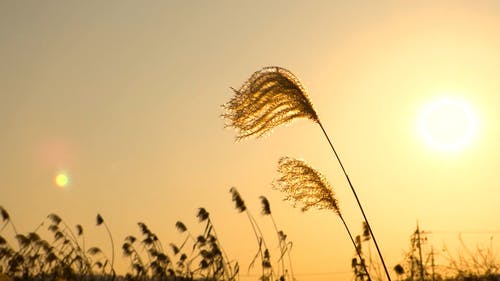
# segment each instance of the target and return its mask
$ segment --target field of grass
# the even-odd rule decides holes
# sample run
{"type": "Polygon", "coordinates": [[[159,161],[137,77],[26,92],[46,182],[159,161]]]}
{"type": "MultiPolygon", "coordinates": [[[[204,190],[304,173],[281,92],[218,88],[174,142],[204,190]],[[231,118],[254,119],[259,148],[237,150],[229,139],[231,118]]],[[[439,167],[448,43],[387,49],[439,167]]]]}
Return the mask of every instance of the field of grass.
{"type": "MultiPolygon", "coordinates": [[[[51,214],[33,231],[26,234],[17,233],[14,222],[7,211],[0,206],[2,221],[0,232],[0,281],[13,280],[173,280],[239,280],[239,265],[237,261],[229,260],[217,237],[217,233],[207,210],[200,208],[197,213],[197,220],[204,225],[204,232],[196,235],[190,232],[183,222],[178,221],[175,226],[184,237],[182,244],[163,244],[152,230],[142,222],[136,223],[142,235],[138,238],[130,235],[122,239],[120,257],[129,263],[129,272],[118,276],[114,270],[115,253],[105,253],[97,247],[86,247],[84,231],[81,225],[69,226],[56,214],[51,214]],[[14,232],[17,245],[10,245],[2,232],[14,232]],[[41,232],[52,234],[47,237],[42,237],[41,232]]],[[[500,280],[500,263],[491,249],[480,249],[476,252],[450,257],[447,265],[434,268],[428,263],[419,263],[418,248],[413,248],[402,259],[402,263],[394,267],[392,273],[394,280],[456,281],[496,281],[500,280]]],[[[256,221],[248,212],[245,203],[236,189],[231,189],[232,195],[237,211],[247,213],[249,221],[255,231],[257,249],[252,262],[253,270],[260,273],[260,280],[296,280],[291,262],[291,248],[284,232],[276,228],[280,243],[278,253],[271,253],[268,247],[256,221]]],[[[371,273],[371,280],[386,280],[381,272],[380,265],[363,251],[370,239],[366,227],[362,234],[356,237],[357,252],[353,251],[352,268],[352,279],[359,281],[370,280],[367,271],[371,273]]],[[[261,197],[262,214],[270,216],[276,226],[275,220],[272,216],[270,205],[265,197],[261,197]]],[[[106,227],[104,218],[97,214],[96,221],[97,227],[106,227]]],[[[109,243],[115,244],[113,238],[109,231],[109,243]]],[[[412,239],[416,237],[420,233],[415,232],[412,239]]]]}
{"type": "MultiPolygon", "coordinates": [[[[342,215],[333,188],[321,173],[303,161],[283,156],[278,163],[279,177],[273,182],[273,188],[283,193],[283,198],[304,211],[315,208],[330,211],[340,219],[352,243],[354,256],[350,257],[353,277],[356,281],[402,280],[406,281],[483,280],[500,281],[500,265],[492,249],[448,258],[448,264],[440,269],[436,268],[431,255],[431,264],[423,259],[419,227],[411,238],[412,247],[401,263],[391,268],[387,266],[360,200],[344,166],[298,78],[289,71],[279,67],[266,67],[256,72],[238,89],[234,89],[235,96],[224,106],[226,126],[237,130],[236,140],[268,135],[274,127],[290,122],[297,118],[306,118],[317,124],[329,145],[334,159],[341,169],[356,200],[357,206],[363,217],[363,234],[357,236],[350,230],[342,215]],[[376,248],[376,258],[372,259],[370,251],[367,255],[362,249],[369,242],[376,248]]],[[[6,209],[0,208],[3,223],[0,228],[0,236],[9,225],[14,233],[18,245],[10,245],[4,237],[0,237],[0,280],[116,280],[239,280],[240,266],[237,261],[229,259],[219,239],[214,225],[207,210],[198,208],[197,220],[204,225],[204,232],[197,234],[192,233],[180,220],[175,225],[178,231],[184,235],[184,240],[179,246],[173,243],[163,244],[155,233],[145,223],[137,222],[142,237],[126,236],[121,242],[121,254],[129,263],[129,272],[122,276],[117,275],[115,269],[115,241],[105,219],[98,213],[96,217],[96,226],[106,228],[112,253],[105,253],[99,248],[86,246],[84,230],[81,225],[69,226],[56,214],[51,214],[32,231],[26,234],[18,233],[14,223],[6,209]],[[38,233],[41,227],[46,227],[50,237],[43,237],[38,233]]],[[[272,220],[279,243],[276,248],[269,246],[256,221],[248,210],[244,200],[235,188],[231,188],[230,192],[237,211],[246,215],[255,235],[256,249],[249,267],[258,272],[260,281],[295,281],[291,255],[291,245],[285,233],[279,229],[272,214],[269,201],[261,196],[262,213],[272,220]],[[278,249],[278,253],[270,253],[272,248],[278,249]]]]}

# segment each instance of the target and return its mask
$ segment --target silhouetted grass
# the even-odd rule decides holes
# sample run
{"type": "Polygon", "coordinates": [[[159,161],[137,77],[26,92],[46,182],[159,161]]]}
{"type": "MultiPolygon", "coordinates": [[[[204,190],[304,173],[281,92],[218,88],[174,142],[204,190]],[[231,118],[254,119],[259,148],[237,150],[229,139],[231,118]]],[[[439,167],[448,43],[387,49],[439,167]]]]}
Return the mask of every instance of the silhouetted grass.
{"type": "MultiPolygon", "coordinates": [[[[230,260],[222,246],[209,213],[205,208],[199,208],[196,215],[198,222],[204,225],[202,234],[194,236],[183,222],[177,220],[175,227],[181,234],[185,234],[181,244],[170,243],[166,250],[157,235],[143,222],[137,223],[140,231],[140,239],[133,235],[126,236],[121,248],[124,258],[129,260],[129,270],[124,276],[117,276],[113,267],[114,255],[114,241],[110,230],[100,213],[96,217],[96,226],[105,225],[111,244],[111,260],[99,247],[90,247],[87,251],[83,245],[84,239],[84,231],[81,225],[75,225],[76,235],[59,215],[52,213],[32,232],[25,235],[17,233],[13,226],[10,216],[4,208],[0,207],[3,215],[3,230],[7,224],[12,225],[14,236],[19,246],[10,245],[4,237],[0,235],[0,274],[19,280],[109,280],[120,279],[141,281],[152,280],[219,280],[231,281],[239,279],[239,263],[235,260],[230,260]],[[48,221],[47,231],[52,237],[45,240],[38,231],[42,230],[42,226],[46,226],[48,221]]],[[[266,247],[263,251],[263,268],[271,268],[270,254],[266,247]]],[[[264,280],[274,280],[271,275],[263,275],[264,280]]],[[[259,228],[259,240],[263,241],[262,233],[259,228]]],[[[283,275],[279,280],[286,280],[283,275]]]]}

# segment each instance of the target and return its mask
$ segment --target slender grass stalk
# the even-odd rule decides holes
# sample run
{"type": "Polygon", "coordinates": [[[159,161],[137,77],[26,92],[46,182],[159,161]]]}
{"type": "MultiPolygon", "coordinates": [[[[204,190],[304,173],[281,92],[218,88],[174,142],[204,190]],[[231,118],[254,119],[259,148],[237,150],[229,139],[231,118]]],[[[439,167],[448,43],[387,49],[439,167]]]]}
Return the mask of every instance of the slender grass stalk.
{"type": "Polygon", "coordinates": [[[260,196],[261,203],[262,207],[261,213],[270,217],[276,232],[279,244],[280,253],[280,257],[277,263],[281,262],[282,276],[285,277],[285,265],[283,257],[286,252],[288,255],[292,280],[296,280],[293,272],[293,268],[291,260],[290,252],[288,249],[288,245],[286,242],[286,236],[283,232],[278,229],[276,222],[272,214],[269,202],[265,196],[260,196]]]}
{"type": "Polygon", "coordinates": [[[348,183],[353,194],[355,198],[359,208],[362,214],[368,230],[372,238],[378,254],[380,258],[385,272],[388,280],[391,280],[388,269],[387,268],[380,249],[378,243],[372,230],[371,226],[363,208],[358,196],[352,183],[345,169],[339,156],[334,147],[332,142],[329,137],[321,122],[318,120],[317,122],[325,136],[335,156],[335,157],[339,164],[348,183]]]}
{"type": "Polygon", "coordinates": [[[269,268],[271,272],[269,273],[272,280],[273,273],[272,266],[269,261],[270,257],[269,251],[261,230],[257,223],[251,214],[246,206],[244,201],[239,193],[235,187],[230,188],[230,192],[232,195],[232,199],[235,204],[236,209],[240,212],[245,212],[249,220],[256,238],[257,242],[259,246],[258,253],[251,263],[250,268],[254,262],[256,257],[260,254],[261,259],[262,273],[261,280],[267,280],[270,276],[266,276],[265,269],[269,268]],[[262,250],[262,246],[264,246],[264,251],[262,250]]]}
{"type": "MultiPolygon", "coordinates": [[[[11,219],[9,214],[6,210],[6,209],[1,206],[0,207],[0,215],[2,218],[2,222],[3,220],[6,224],[8,222],[11,226],[16,236],[18,233],[17,229],[11,219]]],[[[3,229],[5,226],[1,228],[3,229]]]]}
{"type": "Polygon", "coordinates": [[[288,123],[298,118],[306,118],[311,120],[318,124],[322,130],[347,180],[369,230],[388,279],[390,281],[391,279],[377,241],[368,220],[354,187],[340,159],[313,106],[298,78],[289,71],[283,68],[274,66],[272,67],[266,67],[254,73],[243,85],[239,90],[232,89],[235,93],[232,99],[227,103],[223,105],[225,112],[222,116],[227,120],[226,127],[231,127],[237,130],[236,141],[253,136],[259,137],[272,131],[272,129],[280,125],[288,123]]]}
{"type": "Polygon", "coordinates": [[[113,276],[113,280],[116,275],[114,267],[114,259],[115,255],[114,248],[114,242],[112,236],[112,235],[108,226],[100,214],[97,214],[96,221],[96,225],[98,226],[102,224],[103,225],[104,225],[109,237],[111,244],[112,251],[111,264],[111,268],[113,276]]]}
{"type": "MultiPolygon", "coordinates": [[[[221,251],[222,257],[225,262],[221,262],[224,270],[224,274],[227,281],[233,280],[232,276],[234,276],[233,271],[230,265],[230,260],[220,241],[219,237],[216,232],[215,227],[211,219],[208,211],[204,208],[199,208],[198,211],[197,216],[200,222],[206,221],[207,222],[205,230],[205,235],[209,235],[211,231],[216,238],[215,242],[217,246],[221,251]]],[[[184,225],[182,226],[176,224],[177,228],[182,227],[186,232],[187,228],[184,225]]]]}

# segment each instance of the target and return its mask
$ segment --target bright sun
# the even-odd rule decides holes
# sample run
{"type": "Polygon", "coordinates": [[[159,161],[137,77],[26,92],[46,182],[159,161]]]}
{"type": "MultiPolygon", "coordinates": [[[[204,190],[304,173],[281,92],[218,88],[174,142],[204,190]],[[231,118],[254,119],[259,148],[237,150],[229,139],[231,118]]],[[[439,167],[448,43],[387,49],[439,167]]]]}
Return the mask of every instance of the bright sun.
{"type": "Polygon", "coordinates": [[[438,150],[452,152],[458,151],[464,148],[473,140],[477,133],[478,127],[478,118],[467,101],[456,98],[441,98],[428,103],[422,110],[419,117],[418,124],[420,133],[425,142],[431,147],[438,150]]]}

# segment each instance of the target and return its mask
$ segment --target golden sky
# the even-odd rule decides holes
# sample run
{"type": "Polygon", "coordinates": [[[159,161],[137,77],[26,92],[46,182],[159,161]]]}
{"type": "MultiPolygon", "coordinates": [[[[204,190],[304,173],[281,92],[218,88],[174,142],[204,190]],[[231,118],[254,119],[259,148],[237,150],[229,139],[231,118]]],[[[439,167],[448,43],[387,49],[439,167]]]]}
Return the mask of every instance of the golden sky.
{"type": "MultiPolygon", "coordinates": [[[[279,157],[286,155],[303,159],[322,172],[333,185],[346,221],[359,234],[362,220],[353,197],[320,129],[309,120],[298,120],[261,139],[250,139],[234,143],[235,132],[224,128],[221,106],[233,96],[229,87],[238,88],[255,71],[270,64],[285,67],[299,77],[333,141],[359,194],[390,268],[401,261],[417,219],[424,229],[435,232],[434,245],[442,248],[444,239],[436,233],[453,233],[447,239],[456,240],[458,232],[500,230],[498,199],[500,195],[498,172],[500,161],[500,110],[500,1],[95,1],[91,2],[39,1],[1,1],[0,14],[0,205],[6,208],[21,232],[31,231],[48,214],[55,211],[70,224],[82,224],[88,234],[87,243],[110,251],[104,230],[95,226],[95,214],[102,213],[119,245],[128,234],[140,235],[136,223],[143,220],[165,243],[182,241],[173,224],[179,219],[194,230],[200,228],[194,215],[199,206],[209,210],[226,251],[246,269],[257,247],[246,218],[235,210],[228,189],[235,185],[273,242],[272,223],[260,215],[259,195],[268,196],[276,220],[294,243],[292,258],[300,280],[350,280],[350,261],[354,251],[337,216],[326,211],[302,213],[281,200],[281,195],[271,187],[279,157]],[[433,149],[423,141],[417,125],[419,114],[428,103],[444,95],[466,100],[479,118],[477,134],[468,146],[452,153],[433,149]],[[56,187],[53,179],[63,171],[70,179],[65,188],[56,187]],[[348,272],[335,275],[306,275],[323,272],[348,272]]],[[[489,240],[481,236],[471,238],[474,244],[489,240]]],[[[125,270],[125,259],[119,258],[121,270],[125,270]]]]}

